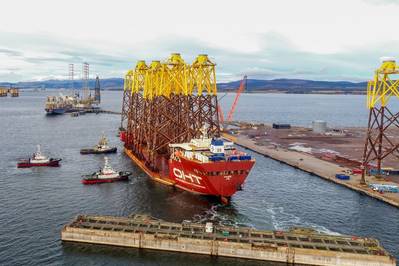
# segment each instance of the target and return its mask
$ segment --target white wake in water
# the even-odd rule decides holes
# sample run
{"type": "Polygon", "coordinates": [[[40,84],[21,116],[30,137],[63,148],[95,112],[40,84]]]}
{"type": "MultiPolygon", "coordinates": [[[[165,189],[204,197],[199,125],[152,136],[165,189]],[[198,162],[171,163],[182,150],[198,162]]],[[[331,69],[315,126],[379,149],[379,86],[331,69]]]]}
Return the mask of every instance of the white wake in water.
{"type": "Polygon", "coordinates": [[[310,222],[302,220],[301,218],[295,215],[284,210],[284,208],[280,206],[277,206],[273,203],[265,203],[266,211],[270,216],[272,220],[273,227],[277,230],[288,230],[293,227],[302,227],[311,228],[319,232],[332,235],[340,235],[340,233],[331,230],[323,226],[310,222]]]}
{"type": "MultiPolygon", "coordinates": [[[[340,233],[331,230],[321,225],[307,221],[293,214],[288,212],[281,206],[277,206],[273,203],[264,202],[264,208],[261,208],[266,212],[264,215],[264,220],[271,220],[273,228],[276,230],[286,231],[293,227],[300,227],[311,228],[321,233],[333,235],[340,235],[340,233]]],[[[216,224],[228,226],[234,226],[257,227],[253,225],[255,224],[259,225],[259,220],[253,223],[246,217],[237,213],[232,214],[228,212],[229,209],[222,205],[214,205],[209,209],[200,214],[196,214],[191,220],[187,220],[187,222],[199,223],[212,222],[216,224]]]]}

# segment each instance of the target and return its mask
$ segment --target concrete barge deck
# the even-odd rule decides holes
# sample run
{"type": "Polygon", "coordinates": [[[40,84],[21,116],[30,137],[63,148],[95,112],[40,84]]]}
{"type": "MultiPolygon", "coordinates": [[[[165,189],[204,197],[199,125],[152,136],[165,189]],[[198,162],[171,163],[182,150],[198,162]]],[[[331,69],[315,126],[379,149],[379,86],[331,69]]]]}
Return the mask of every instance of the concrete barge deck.
{"type": "MultiPolygon", "coordinates": [[[[257,145],[256,140],[251,139],[242,135],[234,136],[223,132],[223,137],[234,142],[238,145],[253,151],[257,153],[268,157],[309,173],[313,174],[322,178],[358,192],[384,202],[396,207],[399,207],[399,193],[382,193],[373,190],[366,185],[360,185],[360,175],[350,174],[352,168],[341,166],[335,163],[322,160],[306,153],[280,148],[257,145]],[[350,180],[339,180],[334,176],[339,173],[344,173],[350,176],[350,180]]],[[[385,183],[374,176],[367,176],[367,182],[372,183],[385,183]]]]}
{"type": "Polygon", "coordinates": [[[61,241],[87,243],[137,248],[200,254],[279,262],[297,265],[346,266],[354,265],[359,266],[396,266],[396,259],[387,253],[376,239],[321,234],[309,229],[295,228],[289,231],[265,231],[244,227],[231,227],[212,225],[211,230],[206,225],[186,222],[181,223],[172,223],[153,218],[149,216],[138,214],[126,217],[78,215],[72,222],[64,226],[61,233],[61,241]]]}

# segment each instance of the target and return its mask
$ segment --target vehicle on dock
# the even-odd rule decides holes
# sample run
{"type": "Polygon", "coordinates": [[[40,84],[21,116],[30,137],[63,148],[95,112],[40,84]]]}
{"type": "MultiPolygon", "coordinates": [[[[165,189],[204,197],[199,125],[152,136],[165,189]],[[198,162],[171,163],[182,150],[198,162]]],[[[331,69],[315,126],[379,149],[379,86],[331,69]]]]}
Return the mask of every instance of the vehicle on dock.
{"type": "Polygon", "coordinates": [[[80,150],[80,153],[83,154],[100,154],[115,153],[117,152],[117,148],[115,147],[111,147],[108,145],[108,141],[104,134],[103,134],[98,143],[94,148],[85,148],[80,150]]]}
{"type": "Polygon", "coordinates": [[[132,173],[127,171],[123,171],[117,172],[110,166],[109,161],[107,157],[104,157],[104,167],[97,172],[95,172],[89,175],[82,175],[83,179],[82,179],[81,183],[86,185],[93,184],[105,183],[109,183],[117,181],[123,181],[128,180],[128,178],[132,173]]]}
{"type": "Polygon", "coordinates": [[[230,197],[238,190],[241,190],[244,182],[250,171],[255,163],[255,160],[249,155],[236,149],[233,142],[229,142],[219,138],[208,138],[206,134],[206,130],[203,130],[201,138],[197,139],[193,139],[188,143],[181,143],[169,144],[171,151],[171,157],[169,161],[169,176],[175,183],[176,187],[195,193],[206,195],[219,196],[224,201],[228,202],[230,197]]]}
{"type": "Polygon", "coordinates": [[[17,166],[18,168],[22,168],[37,167],[44,166],[59,167],[59,162],[63,159],[57,158],[49,158],[41,154],[40,147],[40,145],[37,145],[37,151],[33,154],[31,158],[26,159],[22,159],[18,161],[17,166]]]}

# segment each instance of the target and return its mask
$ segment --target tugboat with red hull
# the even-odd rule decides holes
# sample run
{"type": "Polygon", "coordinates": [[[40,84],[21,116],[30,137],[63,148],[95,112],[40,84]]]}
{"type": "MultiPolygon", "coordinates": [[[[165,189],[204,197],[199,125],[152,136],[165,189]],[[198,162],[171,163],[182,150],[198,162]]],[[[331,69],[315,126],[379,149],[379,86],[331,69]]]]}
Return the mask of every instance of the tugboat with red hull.
{"type": "Polygon", "coordinates": [[[18,160],[17,167],[20,168],[39,167],[47,166],[54,167],[58,167],[61,160],[62,159],[56,158],[49,158],[41,154],[40,147],[40,145],[37,146],[37,151],[33,154],[31,158],[18,160]]]}
{"type": "Polygon", "coordinates": [[[238,190],[241,190],[246,179],[255,162],[249,155],[236,149],[233,142],[229,142],[219,138],[208,138],[204,131],[202,137],[198,139],[193,139],[188,143],[181,143],[169,144],[171,151],[171,156],[169,160],[169,178],[175,182],[175,186],[184,190],[199,194],[216,196],[221,197],[222,201],[228,202],[230,197],[238,190]]]}
{"type": "Polygon", "coordinates": [[[105,161],[104,166],[100,171],[93,173],[89,175],[82,175],[83,179],[82,179],[81,183],[86,185],[104,183],[111,183],[117,181],[124,181],[128,180],[128,177],[133,173],[125,171],[116,172],[109,164],[108,158],[106,156],[104,159],[105,161]]]}

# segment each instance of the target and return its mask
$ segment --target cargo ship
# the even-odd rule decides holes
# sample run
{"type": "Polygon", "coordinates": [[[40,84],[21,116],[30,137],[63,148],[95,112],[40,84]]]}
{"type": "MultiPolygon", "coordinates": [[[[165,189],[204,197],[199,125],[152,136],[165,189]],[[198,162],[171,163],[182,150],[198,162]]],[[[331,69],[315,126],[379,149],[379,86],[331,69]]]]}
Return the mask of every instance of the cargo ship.
{"type": "Polygon", "coordinates": [[[65,113],[72,112],[76,111],[76,108],[73,107],[78,103],[78,98],[73,96],[65,96],[61,95],[59,96],[48,96],[45,105],[45,110],[47,115],[61,115],[65,113]]]}
{"type": "Polygon", "coordinates": [[[47,115],[61,115],[67,113],[88,111],[92,112],[100,109],[98,106],[94,107],[93,105],[99,105],[101,101],[100,90],[100,81],[98,75],[95,82],[94,95],[93,97],[90,93],[89,95],[89,88],[84,88],[83,93],[84,97],[79,97],[79,93],[75,93],[70,96],[66,96],[61,94],[58,96],[48,96],[45,105],[45,110],[47,115]]]}
{"type": "MultiPolygon", "coordinates": [[[[174,186],[180,189],[196,194],[219,197],[223,203],[228,203],[231,197],[238,191],[243,189],[243,185],[246,179],[255,163],[255,159],[246,153],[240,151],[234,146],[234,142],[229,141],[219,138],[209,138],[203,130],[201,138],[193,138],[190,142],[184,143],[169,143],[170,157],[165,165],[164,160],[160,160],[164,168],[159,171],[154,171],[150,169],[143,159],[139,159],[131,150],[125,148],[125,153],[141,168],[152,178],[157,181],[165,184],[174,186]]],[[[122,141],[126,140],[126,132],[121,132],[120,137],[122,141]]]]}
{"type": "Polygon", "coordinates": [[[125,154],[154,180],[192,193],[219,197],[223,203],[228,203],[232,195],[241,189],[255,162],[249,155],[236,149],[233,142],[227,141],[220,138],[221,124],[221,115],[218,100],[215,68],[216,64],[205,54],[198,55],[191,64],[187,64],[179,53],[172,53],[168,59],[164,61],[154,60],[148,66],[144,60],[139,60],[134,68],[127,71],[124,81],[124,91],[122,101],[121,124],[119,137],[124,142],[125,154]]]}

